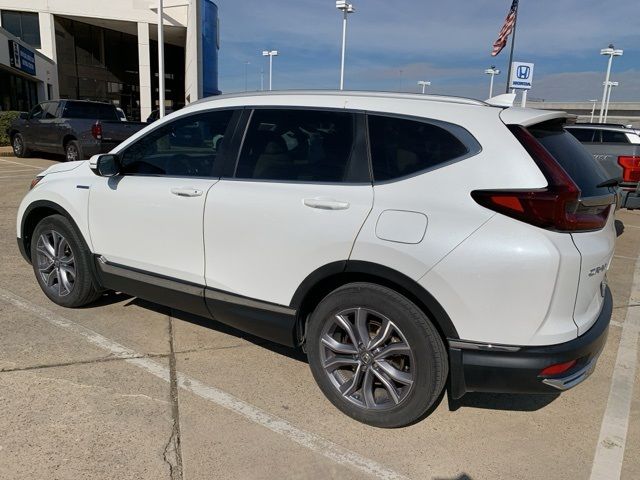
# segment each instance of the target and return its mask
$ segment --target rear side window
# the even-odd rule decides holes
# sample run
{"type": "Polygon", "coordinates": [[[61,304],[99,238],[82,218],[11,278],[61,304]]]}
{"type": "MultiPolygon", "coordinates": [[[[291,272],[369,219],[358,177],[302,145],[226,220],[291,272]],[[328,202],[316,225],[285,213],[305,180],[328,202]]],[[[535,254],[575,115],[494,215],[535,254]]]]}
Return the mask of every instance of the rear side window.
{"type": "MultiPolygon", "coordinates": [[[[473,138],[463,129],[454,125],[428,122],[378,115],[368,115],[369,134],[374,181],[386,181],[410,175],[418,172],[436,167],[471,153],[469,148],[451,130],[457,130],[460,135],[473,138]]],[[[476,142],[477,147],[472,147],[479,152],[479,146],[476,142]]]]}
{"type": "Polygon", "coordinates": [[[573,135],[564,130],[562,121],[551,121],[535,125],[527,129],[535,137],[556,160],[570,176],[582,192],[583,197],[608,194],[608,188],[604,187],[598,188],[597,185],[609,179],[606,173],[593,157],[573,135]]]}
{"type": "Polygon", "coordinates": [[[605,143],[626,143],[624,144],[630,143],[625,133],[616,131],[602,130],[602,142],[605,143]]]}
{"type": "Polygon", "coordinates": [[[70,101],[66,102],[62,116],[65,118],[88,119],[96,120],[119,121],[114,105],[105,104],[86,102],[77,102],[70,101]]]}
{"type": "Polygon", "coordinates": [[[338,182],[351,181],[351,166],[353,157],[355,115],[351,113],[319,110],[258,109],[254,111],[243,144],[235,175],[236,178],[269,180],[313,182],[338,182]]]}
{"type": "Polygon", "coordinates": [[[594,140],[594,135],[597,131],[593,129],[581,129],[583,128],[578,129],[568,128],[567,131],[568,131],[581,142],[587,142],[585,143],[596,142],[600,141],[598,139],[594,140]]]}

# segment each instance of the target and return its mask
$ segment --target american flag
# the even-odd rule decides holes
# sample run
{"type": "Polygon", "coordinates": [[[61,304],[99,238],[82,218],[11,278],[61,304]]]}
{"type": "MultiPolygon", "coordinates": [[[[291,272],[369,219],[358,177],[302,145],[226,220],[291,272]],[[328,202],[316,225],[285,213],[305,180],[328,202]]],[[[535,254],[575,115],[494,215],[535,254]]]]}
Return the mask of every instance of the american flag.
{"type": "Polygon", "coordinates": [[[493,56],[497,56],[502,50],[506,46],[508,37],[512,32],[516,21],[518,5],[518,0],[513,0],[510,10],[501,29],[497,39],[493,44],[493,48],[491,54],[493,56]]]}

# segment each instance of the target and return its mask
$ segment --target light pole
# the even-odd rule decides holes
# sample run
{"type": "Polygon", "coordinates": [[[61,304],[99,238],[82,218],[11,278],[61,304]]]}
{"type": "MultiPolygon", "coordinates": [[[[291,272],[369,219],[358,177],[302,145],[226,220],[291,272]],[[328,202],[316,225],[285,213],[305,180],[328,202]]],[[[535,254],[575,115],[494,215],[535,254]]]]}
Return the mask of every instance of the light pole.
{"type": "Polygon", "coordinates": [[[260,71],[260,91],[264,91],[264,71],[262,68],[260,71]]]}
{"type": "Polygon", "coordinates": [[[425,94],[426,88],[427,86],[431,86],[431,82],[427,81],[421,81],[423,80],[419,81],[418,80],[417,84],[422,87],[422,94],[425,94]]]}
{"type": "Polygon", "coordinates": [[[601,50],[600,54],[602,55],[609,56],[608,65],[604,85],[604,89],[602,99],[600,112],[599,119],[599,123],[603,123],[606,99],[607,95],[607,90],[609,87],[610,76],[612,65],[612,61],[614,56],[623,56],[623,49],[615,49],[614,45],[610,44],[607,48],[601,50]]]}
{"type": "Polygon", "coordinates": [[[484,73],[490,75],[490,84],[489,97],[487,98],[492,98],[493,96],[494,76],[500,74],[500,70],[496,69],[495,65],[492,65],[492,66],[484,71],[484,73]]]}
{"type": "Polygon", "coordinates": [[[274,56],[278,56],[278,51],[276,50],[272,50],[268,51],[266,50],[262,52],[263,57],[264,56],[268,56],[269,58],[269,89],[271,92],[272,88],[272,82],[273,62],[273,58],[274,56]]]}
{"type": "Polygon", "coordinates": [[[244,63],[245,69],[244,67],[244,72],[245,87],[244,89],[246,93],[248,89],[248,67],[250,64],[250,62],[249,61],[245,61],[244,63]]]}
{"type": "Polygon", "coordinates": [[[345,58],[346,42],[347,22],[347,18],[348,14],[356,12],[353,5],[344,0],[337,0],[336,3],[336,8],[343,12],[342,40],[341,55],[340,85],[340,90],[344,90],[344,76],[345,58]]]}
{"type": "Polygon", "coordinates": [[[601,123],[606,123],[607,121],[609,109],[610,100],[611,92],[613,87],[617,87],[619,84],[618,82],[614,82],[610,81],[607,86],[608,87],[607,91],[607,95],[605,109],[603,122],[601,123]]]}
{"type": "Polygon", "coordinates": [[[595,110],[596,104],[599,101],[596,99],[590,99],[592,100],[588,100],[594,105],[592,105],[592,109],[590,119],[590,123],[593,123],[595,110]]]}
{"type": "Polygon", "coordinates": [[[163,17],[163,0],[158,0],[158,77],[159,85],[158,83],[159,103],[159,118],[163,118],[165,115],[165,76],[164,53],[163,17]]]}

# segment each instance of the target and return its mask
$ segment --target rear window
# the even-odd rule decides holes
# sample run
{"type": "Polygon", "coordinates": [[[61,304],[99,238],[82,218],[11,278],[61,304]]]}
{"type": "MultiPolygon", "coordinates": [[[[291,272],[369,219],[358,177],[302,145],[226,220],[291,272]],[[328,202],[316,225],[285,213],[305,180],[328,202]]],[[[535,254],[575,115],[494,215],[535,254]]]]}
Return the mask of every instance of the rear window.
{"type": "Polygon", "coordinates": [[[580,189],[583,197],[602,195],[609,193],[608,187],[597,187],[598,184],[610,179],[608,175],[579,141],[571,134],[564,130],[562,121],[552,121],[534,125],[527,130],[537,139],[565,170],[580,189]]]}
{"type": "Polygon", "coordinates": [[[115,107],[113,105],[107,104],[84,102],[66,102],[63,114],[63,118],[70,118],[115,121],[119,121],[115,107]]]}

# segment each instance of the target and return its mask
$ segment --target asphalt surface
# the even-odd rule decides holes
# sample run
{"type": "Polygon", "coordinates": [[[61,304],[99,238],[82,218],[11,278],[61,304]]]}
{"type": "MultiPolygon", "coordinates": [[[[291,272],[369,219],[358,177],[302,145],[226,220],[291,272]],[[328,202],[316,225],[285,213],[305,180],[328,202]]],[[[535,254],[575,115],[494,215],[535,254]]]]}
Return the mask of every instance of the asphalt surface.
{"type": "Polygon", "coordinates": [[[209,321],[122,295],[112,295],[87,308],[70,310],[55,306],[41,293],[30,266],[21,258],[16,247],[15,222],[17,207],[33,176],[56,159],[18,159],[5,155],[0,162],[0,479],[280,479],[284,478],[543,479],[640,479],[640,371],[637,367],[640,326],[640,213],[619,212],[618,217],[625,225],[608,278],[616,304],[609,339],[594,373],[585,383],[559,396],[469,394],[451,410],[446,397],[426,420],[405,429],[385,430],[362,425],[341,414],[324,397],[315,384],[303,355],[209,321]]]}

